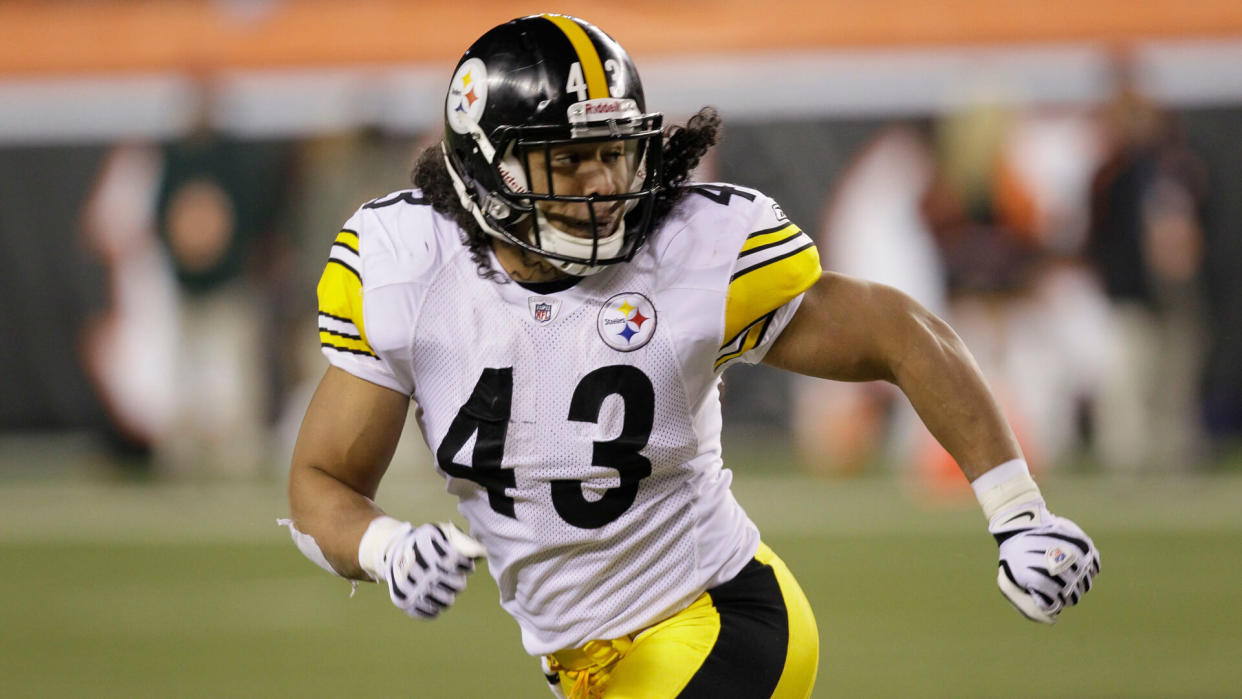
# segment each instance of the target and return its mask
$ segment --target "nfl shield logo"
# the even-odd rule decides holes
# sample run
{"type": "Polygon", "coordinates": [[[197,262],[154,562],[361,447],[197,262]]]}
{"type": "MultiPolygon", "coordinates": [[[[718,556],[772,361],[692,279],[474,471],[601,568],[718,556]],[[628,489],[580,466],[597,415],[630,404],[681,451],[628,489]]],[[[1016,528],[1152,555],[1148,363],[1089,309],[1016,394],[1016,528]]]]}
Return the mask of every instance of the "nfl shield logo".
{"type": "Polygon", "coordinates": [[[546,322],[550,320],[552,316],[552,307],[549,303],[536,303],[534,307],[534,319],[540,322],[546,322]]]}
{"type": "Polygon", "coordinates": [[[528,297],[528,308],[532,318],[540,325],[547,324],[554,320],[557,315],[560,301],[554,298],[539,296],[528,297]]]}

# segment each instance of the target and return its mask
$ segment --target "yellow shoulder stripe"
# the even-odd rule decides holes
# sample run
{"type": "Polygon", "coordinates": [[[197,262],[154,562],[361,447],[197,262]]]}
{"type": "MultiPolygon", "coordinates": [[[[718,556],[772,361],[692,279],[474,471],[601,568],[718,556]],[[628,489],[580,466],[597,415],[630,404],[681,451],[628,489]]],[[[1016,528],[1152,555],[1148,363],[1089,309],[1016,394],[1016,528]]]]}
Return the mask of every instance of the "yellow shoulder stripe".
{"type": "MultiPolygon", "coordinates": [[[[725,345],[729,345],[739,334],[758,319],[778,308],[806,290],[818,280],[821,274],[821,267],[817,250],[808,237],[806,244],[735,274],[729,284],[726,302],[724,337],[725,345]]],[[[783,229],[767,235],[788,237],[792,231],[783,229]]],[[[754,249],[764,244],[755,243],[754,249]]]]}
{"type": "Polygon", "coordinates": [[[334,244],[342,245],[355,253],[358,253],[358,234],[350,230],[343,230],[335,237],[334,244]]]}
{"type": "Polygon", "coordinates": [[[574,21],[563,15],[545,13],[542,16],[560,28],[569,40],[578,56],[588,88],[588,97],[592,99],[609,97],[610,93],[603,66],[597,50],[583,28],[574,21]]]}
{"type": "Polygon", "coordinates": [[[799,228],[791,223],[775,230],[752,234],[744,243],[741,249],[742,254],[774,243],[778,243],[801,232],[799,228]]]}
{"type": "Polygon", "coordinates": [[[319,304],[321,342],[342,349],[374,354],[367,341],[363,318],[362,297],[362,283],[355,270],[335,260],[330,260],[326,266],[317,288],[319,304]],[[357,334],[349,332],[351,325],[357,334]],[[329,317],[326,322],[323,316],[329,317]]]}

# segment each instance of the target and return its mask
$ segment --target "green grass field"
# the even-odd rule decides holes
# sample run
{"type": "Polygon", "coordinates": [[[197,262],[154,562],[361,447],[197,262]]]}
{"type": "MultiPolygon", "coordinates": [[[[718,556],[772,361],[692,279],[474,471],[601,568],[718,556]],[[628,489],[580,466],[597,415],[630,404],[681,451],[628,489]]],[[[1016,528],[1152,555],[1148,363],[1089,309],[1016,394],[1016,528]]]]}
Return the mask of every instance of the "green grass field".
{"type": "MultiPolygon", "coordinates": [[[[395,612],[380,589],[366,584],[351,600],[348,584],[330,577],[302,558],[274,519],[286,512],[282,483],[143,484],[63,477],[0,481],[0,697],[547,697],[536,663],[522,652],[516,627],[499,609],[492,579],[483,572],[446,616],[433,623],[414,622],[395,612]]],[[[771,544],[798,575],[817,613],[822,642],[818,697],[1242,697],[1242,477],[1117,482],[1098,478],[1047,478],[1044,487],[1054,510],[1074,517],[1097,540],[1104,569],[1093,592],[1051,629],[1024,621],[1002,599],[994,585],[995,551],[973,500],[930,502],[909,497],[899,481],[881,478],[834,482],[786,476],[739,478],[736,492],[771,544]]],[[[379,501],[396,514],[433,519],[455,514],[437,482],[392,476],[379,501]]]]}

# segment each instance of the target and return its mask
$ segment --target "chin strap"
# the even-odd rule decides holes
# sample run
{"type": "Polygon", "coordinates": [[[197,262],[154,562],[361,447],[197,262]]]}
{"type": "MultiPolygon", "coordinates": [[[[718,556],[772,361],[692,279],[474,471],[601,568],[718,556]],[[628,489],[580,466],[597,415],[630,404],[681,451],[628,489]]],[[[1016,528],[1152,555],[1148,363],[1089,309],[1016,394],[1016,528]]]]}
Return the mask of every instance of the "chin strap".
{"type": "MultiPolygon", "coordinates": [[[[550,253],[576,256],[582,258],[590,258],[594,248],[596,259],[616,257],[624,243],[625,220],[619,221],[617,230],[606,238],[598,239],[587,239],[574,236],[556,226],[546,219],[542,211],[536,210],[537,225],[540,227],[542,247],[550,253]]],[[[546,258],[550,263],[569,274],[576,276],[590,276],[603,270],[607,265],[591,265],[546,258]]]]}

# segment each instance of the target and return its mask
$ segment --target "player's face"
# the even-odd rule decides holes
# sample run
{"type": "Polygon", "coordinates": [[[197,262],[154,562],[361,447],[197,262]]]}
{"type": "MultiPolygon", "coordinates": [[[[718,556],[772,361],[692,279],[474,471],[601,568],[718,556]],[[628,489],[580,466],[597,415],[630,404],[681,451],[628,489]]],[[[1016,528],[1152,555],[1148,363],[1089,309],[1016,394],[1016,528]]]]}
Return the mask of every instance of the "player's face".
{"type": "MultiPolygon", "coordinates": [[[[634,178],[634,143],[623,141],[602,141],[598,142],[552,146],[549,150],[535,149],[527,153],[532,192],[568,196],[611,195],[627,193],[634,178]]],[[[616,230],[623,216],[623,203],[618,201],[597,202],[592,205],[582,202],[540,201],[538,205],[548,220],[562,230],[576,237],[607,236],[616,230]],[[592,232],[592,209],[597,230],[592,232]]]]}

